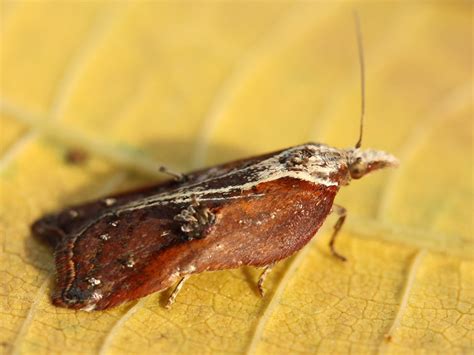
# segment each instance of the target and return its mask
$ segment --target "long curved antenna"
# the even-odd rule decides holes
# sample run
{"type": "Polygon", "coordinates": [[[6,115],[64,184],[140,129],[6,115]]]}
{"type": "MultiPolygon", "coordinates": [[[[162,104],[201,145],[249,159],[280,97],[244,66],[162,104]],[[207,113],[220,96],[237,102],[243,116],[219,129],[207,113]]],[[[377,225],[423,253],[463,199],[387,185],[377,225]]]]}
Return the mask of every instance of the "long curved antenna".
{"type": "Polygon", "coordinates": [[[358,51],[360,68],[361,90],[361,108],[360,125],[359,138],[355,146],[356,149],[360,148],[362,141],[365,110],[365,69],[364,56],[362,36],[361,28],[358,14],[355,10],[353,13],[355,22],[358,51]]]}

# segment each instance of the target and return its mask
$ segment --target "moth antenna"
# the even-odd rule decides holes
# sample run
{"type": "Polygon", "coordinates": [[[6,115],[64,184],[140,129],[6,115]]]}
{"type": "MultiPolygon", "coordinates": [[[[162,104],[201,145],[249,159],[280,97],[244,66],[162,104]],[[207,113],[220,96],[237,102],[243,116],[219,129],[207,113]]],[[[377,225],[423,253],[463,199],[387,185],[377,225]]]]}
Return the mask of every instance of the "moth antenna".
{"type": "Polygon", "coordinates": [[[360,123],[359,138],[355,146],[356,149],[361,147],[362,140],[363,134],[363,130],[365,111],[365,67],[363,45],[362,34],[358,12],[354,11],[353,13],[354,17],[356,31],[356,35],[358,48],[358,52],[360,68],[361,97],[361,108],[360,123]]]}

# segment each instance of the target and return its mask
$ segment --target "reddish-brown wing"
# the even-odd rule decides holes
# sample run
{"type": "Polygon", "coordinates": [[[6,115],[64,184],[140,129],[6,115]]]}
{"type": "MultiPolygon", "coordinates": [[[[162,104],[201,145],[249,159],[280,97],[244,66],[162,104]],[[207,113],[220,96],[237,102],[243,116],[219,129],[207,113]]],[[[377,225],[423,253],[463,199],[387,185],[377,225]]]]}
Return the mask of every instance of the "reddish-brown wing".
{"type": "Polygon", "coordinates": [[[278,180],[260,184],[253,189],[224,201],[202,201],[216,215],[215,223],[201,239],[189,240],[173,217],[186,205],[167,205],[123,213],[118,221],[111,216],[102,219],[75,238],[71,237],[58,245],[56,251],[56,261],[58,272],[58,285],[53,300],[56,305],[74,308],[82,308],[94,303],[96,309],[103,309],[162,290],[172,285],[176,280],[185,275],[204,271],[235,268],[241,265],[263,266],[285,258],[301,248],[311,239],[323,222],[330,210],[337,188],[324,186],[290,178],[283,178],[278,180]],[[106,241],[99,237],[105,234],[109,235],[106,241]]]}
{"type": "Polygon", "coordinates": [[[204,239],[195,241],[187,246],[179,245],[169,249],[177,255],[182,255],[186,249],[189,255],[183,264],[188,265],[188,269],[205,270],[214,270],[235,268],[241,265],[263,266],[271,264],[287,257],[299,250],[314,236],[331,210],[334,198],[338,190],[337,186],[326,186],[292,178],[283,178],[260,184],[250,191],[246,192],[246,196],[262,196],[254,199],[237,199],[229,201],[220,208],[217,215],[217,221],[213,229],[204,239]]]}

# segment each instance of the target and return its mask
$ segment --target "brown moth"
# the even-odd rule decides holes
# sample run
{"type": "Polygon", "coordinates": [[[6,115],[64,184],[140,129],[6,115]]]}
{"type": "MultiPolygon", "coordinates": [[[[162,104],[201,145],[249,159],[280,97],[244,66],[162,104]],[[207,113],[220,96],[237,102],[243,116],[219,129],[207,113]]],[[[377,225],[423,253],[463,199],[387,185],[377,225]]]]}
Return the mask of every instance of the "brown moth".
{"type": "MultiPolygon", "coordinates": [[[[190,275],[201,272],[237,268],[244,265],[266,268],[258,283],[259,292],[263,295],[263,282],[272,265],[298,251],[310,241],[332,210],[339,215],[330,243],[330,251],[339,259],[346,260],[334,249],[334,241],[346,217],[346,209],[332,203],[340,187],[375,170],[397,165],[396,157],[381,151],[360,149],[362,134],[362,111],[359,141],[354,148],[340,149],[317,143],[308,143],[267,154],[220,165],[182,175],[154,186],[109,197],[69,208],[36,221],[32,227],[33,233],[54,245],[57,274],[57,283],[52,302],[57,306],[87,310],[101,310],[166,289],[179,282],[169,299],[170,306],[185,281],[190,275]]],[[[362,78],[364,71],[359,31],[358,38],[362,78]]]]}

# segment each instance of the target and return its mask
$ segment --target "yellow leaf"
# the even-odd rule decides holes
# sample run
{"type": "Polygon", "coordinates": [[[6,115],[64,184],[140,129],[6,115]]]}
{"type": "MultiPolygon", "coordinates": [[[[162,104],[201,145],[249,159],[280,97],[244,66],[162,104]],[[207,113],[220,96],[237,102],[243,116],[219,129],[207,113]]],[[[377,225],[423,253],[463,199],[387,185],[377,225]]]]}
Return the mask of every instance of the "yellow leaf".
{"type": "Polygon", "coordinates": [[[339,2],[9,2],[2,2],[1,50],[0,139],[1,314],[0,343],[3,353],[246,353],[318,352],[323,353],[472,353],[474,349],[474,244],[472,218],[473,189],[472,52],[471,6],[465,3],[425,2],[413,5],[392,2],[346,4],[339,2]],[[171,311],[161,307],[167,291],[106,311],[89,313],[53,307],[49,301],[55,279],[52,252],[32,238],[28,226],[46,212],[125,188],[136,182],[135,170],[150,179],[160,164],[186,170],[314,140],[343,148],[356,143],[359,106],[359,77],[355,37],[351,9],[357,7],[362,22],[367,70],[367,116],[364,146],[387,150],[401,158],[398,170],[384,171],[354,182],[339,193],[337,199],[350,213],[338,241],[338,249],[350,259],[344,264],[329,255],[327,243],[335,217],[330,217],[316,238],[297,255],[279,264],[267,280],[267,295],[261,300],[254,289],[259,271],[249,268],[196,275],[187,282],[171,311]],[[64,157],[70,147],[86,149],[92,157],[83,165],[66,164],[64,157]]]}

